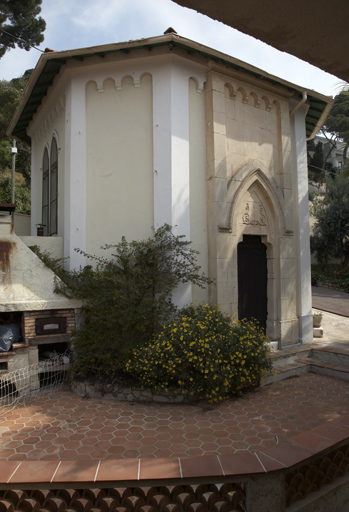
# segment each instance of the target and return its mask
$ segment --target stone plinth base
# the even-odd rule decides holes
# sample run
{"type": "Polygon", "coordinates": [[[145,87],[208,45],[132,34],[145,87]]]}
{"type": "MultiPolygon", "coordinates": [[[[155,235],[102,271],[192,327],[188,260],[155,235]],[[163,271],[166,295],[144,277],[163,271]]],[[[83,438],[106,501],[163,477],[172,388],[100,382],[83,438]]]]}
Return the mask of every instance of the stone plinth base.
{"type": "Polygon", "coordinates": [[[94,398],[99,398],[101,397],[124,401],[136,402],[140,402],[144,401],[148,402],[167,403],[183,403],[196,402],[200,398],[185,391],[178,390],[177,392],[162,393],[140,388],[120,388],[116,385],[90,384],[86,382],[72,381],[71,386],[72,391],[77,394],[85,397],[94,398]]]}
{"type": "Polygon", "coordinates": [[[322,338],[324,334],[323,328],[321,327],[315,328],[314,326],[313,331],[313,337],[316,338],[322,338]]]}

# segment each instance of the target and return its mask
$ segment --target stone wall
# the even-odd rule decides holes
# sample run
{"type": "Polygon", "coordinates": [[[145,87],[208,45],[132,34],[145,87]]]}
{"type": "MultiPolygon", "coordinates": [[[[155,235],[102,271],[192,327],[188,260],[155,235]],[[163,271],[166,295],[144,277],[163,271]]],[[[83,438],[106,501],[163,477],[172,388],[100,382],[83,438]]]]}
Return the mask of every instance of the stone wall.
{"type": "Polygon", "coordinates": [[[198,401],[198,397],[189,393],[186,391],[179,390],[176,392],[165,392],[161,393],[141,388],[121,388],[116,385],[98,384],[93,384],[85,382],[71,381],[71,387],[72,391],[77,394],[89,398],[107,398],[117,400],[133,402],[142,402],[167,403],[186,403],[198,401]]]}
{"type": "Polygon", "coordinates": [[[216,281],[216,286],[211,286],[210,300],[219,304],[231,315],[239,315],[238,256],[238,245],[245,235],[260,237],[261,242],[266,247],[268,275],[267,284],[267,308],[266,332],[270,339],[279,342],[280,346],[296,344],[299,338],[297,313],[296,260],[297,243],[293,217],[298,205],[293,182],[293,174],[297,172],[293,155],[290,119],[289,91],[279,86],[264,84],[241,73],[227,71],[224,75],[219,67],[213,64],[206,83],[207,147],[208,222],[209,258],[209,273],[216,281]]]}

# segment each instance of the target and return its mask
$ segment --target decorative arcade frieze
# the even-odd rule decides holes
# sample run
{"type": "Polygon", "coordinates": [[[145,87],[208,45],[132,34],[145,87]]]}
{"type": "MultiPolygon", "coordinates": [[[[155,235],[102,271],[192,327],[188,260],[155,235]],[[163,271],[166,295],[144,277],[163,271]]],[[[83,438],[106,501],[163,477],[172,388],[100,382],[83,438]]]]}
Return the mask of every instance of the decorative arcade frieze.
{"type": "Polygon", "coordinates": [[[63,511],[86,512],[90,510],[104,512],[108,511],[123,512],[191,512],[195,510],[202,512],[243,512],[245,500],[243,485],[235,483],[226,483],[220,486],[212,484],[195,485],[161,486],[146,488],[139,487],[96,489],[61,489],[16,491],[14,490],[0,491],[0,508],[1,512],[17,510],[32,512],[39,510],[43,512],[56,512],[63,511]]]}

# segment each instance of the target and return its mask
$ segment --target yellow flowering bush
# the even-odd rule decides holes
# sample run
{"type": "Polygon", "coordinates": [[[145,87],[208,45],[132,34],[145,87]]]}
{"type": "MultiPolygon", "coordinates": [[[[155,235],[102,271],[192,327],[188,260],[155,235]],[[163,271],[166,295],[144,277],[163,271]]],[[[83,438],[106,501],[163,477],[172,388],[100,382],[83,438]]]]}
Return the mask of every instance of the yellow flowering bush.
{"type": "Polygon", "coordinates": [[[173,321],[164,326],[148,345],[135,349],[132,358],[127,364],[127,371],[134,375],[143,387],[161,391],[181,389],[213,402],[218,402],[232,395],[241,395],[244,391],[258,386],[262,378],[271,368],[269,341],[262,330],[252,322],[244,321],[232,323],[229,317],[218,308],[204,304],[199,306],[191,305],[181,310],[173,321]]]}

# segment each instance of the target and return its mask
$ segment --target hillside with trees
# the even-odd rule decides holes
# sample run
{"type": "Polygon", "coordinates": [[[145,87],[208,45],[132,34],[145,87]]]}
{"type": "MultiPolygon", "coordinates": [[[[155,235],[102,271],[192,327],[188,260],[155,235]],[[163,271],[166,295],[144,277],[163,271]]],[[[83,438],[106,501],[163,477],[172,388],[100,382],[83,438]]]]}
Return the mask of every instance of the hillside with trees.
{"type": "MultiPolygon", "coordinates": [[[[0,0],[0,59],[11,49],[18,47],[28,51],[34,46],[43,42],[46,23],[40,16],[42,0],[0,0]]],[[[27,70],[21,77],[10,80],[0,80],[0,202],[11,203],[11,191],[12,159],[11,140],[7,137],[6,132],[12,117],[22,96],[31,74],[32,70],[27,70]]],[[[30,214],[30,150],[20,143],[17,144],[15,187],[15,202],[17,206],[16,212],[30,214]]]]}
{"type": "MultiPolygon", "coordinates": [[[[7,129],[18,104],[22,96],[31,74],[32,70],[27,70],[22,77],[13,79],[11,81],[1,80],[0,83],[0,202],[5,203],[11,202],[11,175],[12,163],[11,140],[6,134],[7,129]]],[[[17,205],[16,212],[21,213],[30,214],[30,151],[22,144],[17,142],[16,168],[15,191],[15,202],[17,205]]]]}
{"type": "Polygon", "coordinates": [[[349,175],[348,168],[347,155],[349,143],[349,90],[344,90],[335,97],[334,103],[324,125],[315,140],[308,141],[308,172],[309,180],[321,184],[325,181],[325,176],[333,178],[338,174],[349,175]],[[334,154],[342,153],[341,158],[342,168],[338,168],[333,164],[334,154]]]}
{"type": "Polygon", "coordinates": [[[325,183],[324,191],[320,193],[310,192],[310,209],[315,218],[311,240],[311,250],[319,264],[312,266],[312,275],[314,279],[331,286],[349,291],[349,161],[347,157],[349,142],[349,91],[343,91],[336,96],[332,108],[324,126],[322,127],[321,134],[328,142],[325,152],[322,142],[315,144],[308,143],[308,161],[309,179],[321,184],[325,183]],[[342,164],[341,170],[328,165],[333,151],[342,152],[341,160],[342,164]]]}

